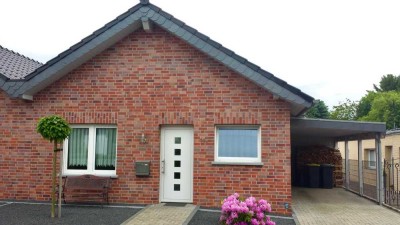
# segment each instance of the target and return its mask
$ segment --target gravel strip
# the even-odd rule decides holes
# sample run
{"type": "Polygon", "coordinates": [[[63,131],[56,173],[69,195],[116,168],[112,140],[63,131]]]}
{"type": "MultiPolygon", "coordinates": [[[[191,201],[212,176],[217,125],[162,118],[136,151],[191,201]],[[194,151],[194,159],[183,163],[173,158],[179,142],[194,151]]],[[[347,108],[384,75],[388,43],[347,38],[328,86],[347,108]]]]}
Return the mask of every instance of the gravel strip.
{"type": "Polygon", "coordinates": [[[54,225],[119,225],[127,219],[129,218],[140,210],[140,208],[107,207],[95,206],[75,206],[67,205],[62,207],[62,218],[50,218],[50,205],[38,204],[27,204],[15,203],[0,207],[0,225],[45,225],[49,224],[54,225]]]}

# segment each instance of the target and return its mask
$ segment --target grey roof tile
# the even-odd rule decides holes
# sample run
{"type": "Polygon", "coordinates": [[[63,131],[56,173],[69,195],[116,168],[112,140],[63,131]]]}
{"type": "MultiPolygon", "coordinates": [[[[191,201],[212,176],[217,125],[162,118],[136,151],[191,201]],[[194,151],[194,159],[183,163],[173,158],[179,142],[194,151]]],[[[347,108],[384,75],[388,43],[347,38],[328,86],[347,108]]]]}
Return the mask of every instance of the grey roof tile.
{"type": "Polygon", "coordinates": [[[243,64],[241,64],[237,69],[238,72],[242,74],[243,74],[247,67],[243,64]]]}
{"type": "Polygon", "coordinates": [[[208,52],[208,54],[214,58],[217,56],[220,51],[218,49],[212,48],[211,51],[208,52]]]}
{"type": "Polygon", "coordinates": [[[182,28],[179,28],[175,33],[177,36],[182,37],[187,31],[182,28]]]}
{"type": "Polygon", "coordinates": [[[177,25],[181,27],[185,25],[186,24],[182,21],[173,17],[172,19],[171,17],[171,21],[177,25]]]}
{"type": "Polygon", "coordinates": [[[155,21],[156,23],[160,25],[164,24],[167,20],[166,18],[160,15],[160,17],[156,20],[155,21]]]}
{"type": "Polygon", "coordinates": [[[170,14],[164,11],[160,10],[159,13],[159,14],[163,16],[167,19],[170,20],[173,16],[170,14]]]}
{"type": "Polygon", "coordinates": [[[263,76],[269,79],[270,79],[275,76],[272,75],[272,74],[266,71],[261,69],[262,68],[258,68],[257,72],[261,74],[263,76]]]}
{"type": "Polygon", "coordinates": [[[182,38],[187,41],[194,35],[188,32],[186,32],[183,36],[182,38]]]}
{"type": "Polygon", "coordinates": [[[161,16],[161,15],[156,12],[153,16],[149,17],[154,21],[158,20],[161,16]]]}
{"type": "Polygon", "coordinates": [[[218,49],[223,46],[219,43],[210,39],[208,40],[208,44],[209,44],[214,47],[218,49]]]}
{"type": "Polygon", "coordinates": [[[204,48],[204,47],[206,44],[206,42],[202,40],[198,41],[195,45],[196,48],[200,49],[204,48]]]}
{"type": "Polygon", "coordinates": [[[260,68],[260,67],[250,62],[247,62],[246,65],[254,71],[258,71],[260,68]]]}
{"type": "Polygon", "coordinates": [[[0,79],[0,86],[1,86],[6,82],[6,78],[5,80],[6,77],[4,75],[4,79],[1,74],[0,79]]]}
{"type": "Polygon", "coordinates": [[[183,27],[185,30],[193,34],[196,34],[197,32],[197,30],[185,24],[183,27]]]}
{"type": "Polygon", "coordinates": [[[217,60],[222,61],[224,60],[227,55],[221,51],[220,51],[216,57],[217,60]]]}
{"type": "Polygon", "coordinates": [[[226,57],[223,61],[224,64],[226,65],[230,65],[233,60],[234,59],[230,57],[226,57]]]}
{"type": "Polygon", "coordinates": [[[231,55],[235,54],[232,50],[225,48],[227,47],[221,46],[220,50],[222,51],[229,56],[233,56],[231,55]]]}
{"type": "Polygon", "coordinates": [[[147,16],[147,12],[151,9],[148,7],[141,7],[140,10],[142,13],[146,13],[147,16]]]}
{"type": "Polygon", "coordinates": [[[248,60],[238,55],[234,54],[232,56],[233,58],[241,63],[244,63],[248,60]]]}
{"type": "Polygon", "coordinates": [[[147,7],[149,7],[153,10],[158,13],[160,10],[161,12],[161,8],[158,7],[158,6],[151,4],[147,7]]]}
{"type": "Polygon", "coordinates": [[[209,37],[201,33],[196,33],[196,36],[200,38],[201,40],[206,41],[210,38],[209,37]]]}
{"type": "Polygon", "coordinates": [[[188,41],[190,44],[195,45],[200,39],[198,37],[193,35],[188,41]]]}
{"type": "Polygon", "coordinates": [[[169,32],[170,31],[174,33],[179,29],[179,26],[175,24],[174,24],[169,28],[169,32]]]}
{"type": "Polygon", "coordinates": [[[4,76],[9,79],[22,79],[29,74],[38,68],[43,65],[43,64],[39,62],[22,55],[13,51],[3,47],[0,44],[0,73],[4,76]]]}

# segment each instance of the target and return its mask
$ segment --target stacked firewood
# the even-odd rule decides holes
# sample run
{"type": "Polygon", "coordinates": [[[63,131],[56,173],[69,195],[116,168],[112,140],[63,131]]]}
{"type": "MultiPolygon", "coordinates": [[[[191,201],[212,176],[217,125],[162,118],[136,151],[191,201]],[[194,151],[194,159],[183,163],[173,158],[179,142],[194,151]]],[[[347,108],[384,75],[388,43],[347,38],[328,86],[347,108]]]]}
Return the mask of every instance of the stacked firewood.
{"type": "Polygon", "coordinates": [[[310,164],[329,164],[334,165],[334,186],[337,187],[341,186],[343,184],[342,163],[342,159],[340,151],[336,149],[325,146],[317,145],[319,146],[310,146],[300,147],[296,148],[295,154],[296,167],[297,171],[303,170],[305,165],[310,164]]]}

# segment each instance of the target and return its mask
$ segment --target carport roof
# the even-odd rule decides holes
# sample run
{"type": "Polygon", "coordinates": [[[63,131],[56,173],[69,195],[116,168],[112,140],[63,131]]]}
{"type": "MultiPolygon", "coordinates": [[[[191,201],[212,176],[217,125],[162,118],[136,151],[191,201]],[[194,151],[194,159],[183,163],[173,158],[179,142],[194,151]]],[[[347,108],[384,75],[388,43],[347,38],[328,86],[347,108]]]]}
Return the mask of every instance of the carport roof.
{"type": "Polygon", "coordinates": [[[345,139],[349,140],[366,139],[375,138],[375,134],[379,133],[383,136],[386,131],[386,127],[385,123],[377,122],[352,121],[332,120],[321,119],[299,118],[291,118],[291,135],[301,137],[314,137],[333,138],[337,141],[345,140],[345,139]]]}

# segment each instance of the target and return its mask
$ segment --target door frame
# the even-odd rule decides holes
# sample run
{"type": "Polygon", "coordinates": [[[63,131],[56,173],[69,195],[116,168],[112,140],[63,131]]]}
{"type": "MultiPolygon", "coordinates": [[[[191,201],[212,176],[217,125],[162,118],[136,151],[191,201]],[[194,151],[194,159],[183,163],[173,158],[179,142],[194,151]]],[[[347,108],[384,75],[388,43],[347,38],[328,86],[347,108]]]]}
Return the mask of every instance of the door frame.
{"type": "MultiPolygon", "coordinates": [[[[189,155],[190,170],[190,180],[189,178],[190,186],[190,200],[184,203],[193,203],[193,172],[194,164],[193,166],[194,160],[194,127],[190,125],[162,125],[160,129],[160,159],[159,164],[160,162],[159,171],[160,180],[159,195],[159,202],[170,202],[172,201],[167,201],[163,199],[164,189],[164,177],[162,171],[162,161],[165,160],[164,138],[164,134],[165,130],[187,130],[192,132],[192,143],[189,155]]],[[[183,202],[181,201],[175,201],[178,202],[183,202]]]]}

